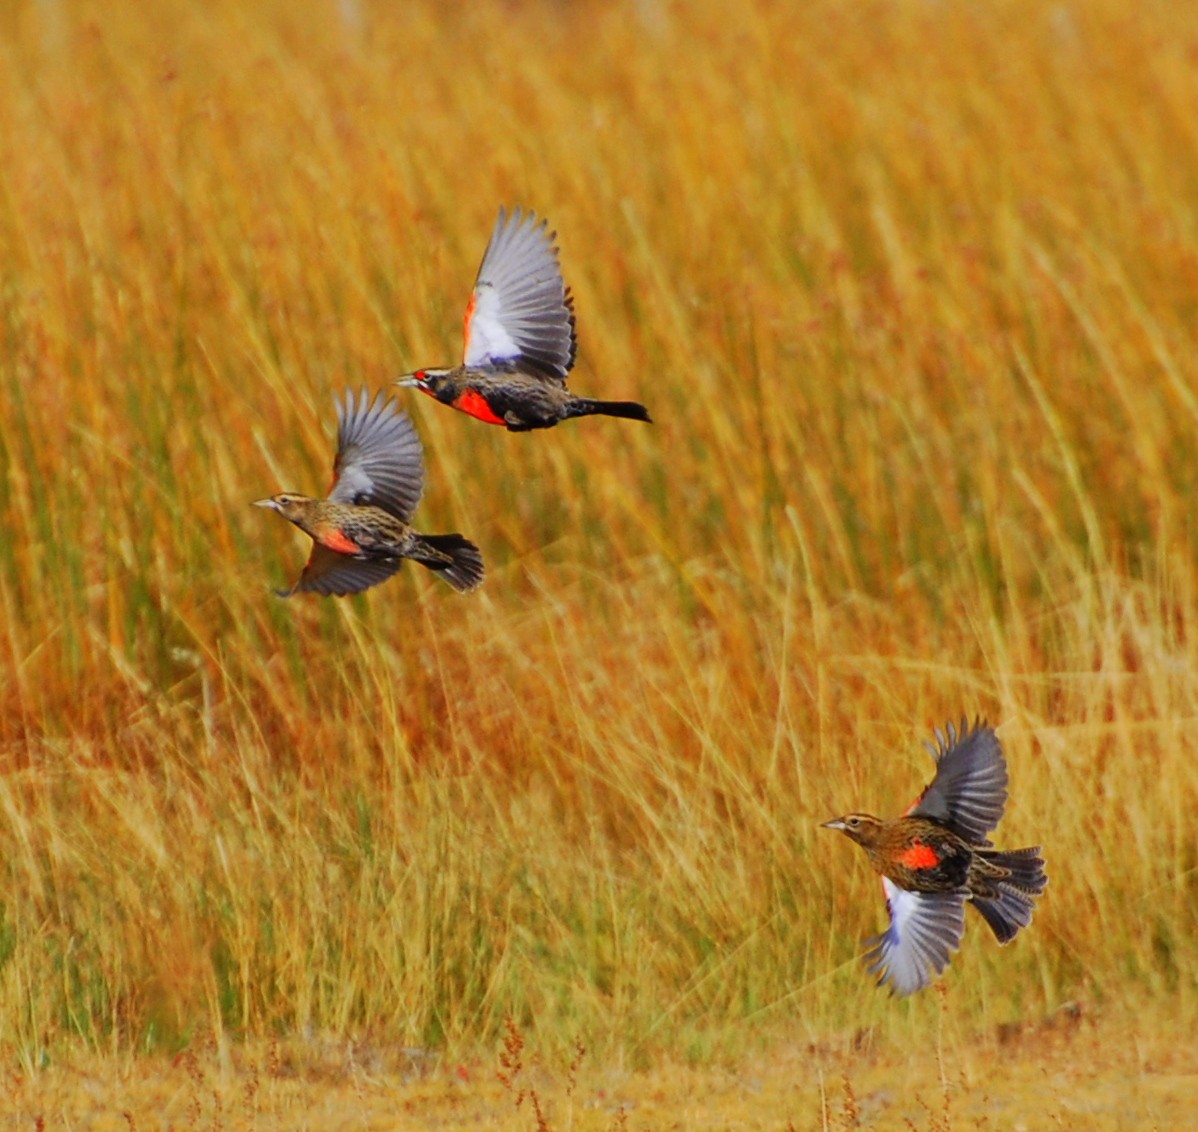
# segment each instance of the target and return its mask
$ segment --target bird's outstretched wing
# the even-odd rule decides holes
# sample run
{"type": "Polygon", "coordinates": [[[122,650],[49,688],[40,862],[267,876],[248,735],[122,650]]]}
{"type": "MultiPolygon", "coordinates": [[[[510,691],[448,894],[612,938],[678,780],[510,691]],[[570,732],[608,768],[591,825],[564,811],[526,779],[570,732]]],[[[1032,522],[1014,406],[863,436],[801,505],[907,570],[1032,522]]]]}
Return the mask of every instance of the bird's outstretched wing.
{"type": "Polygon", "coordinates": [[[931,818],[945,825],[972,844],[984,844],[988,835],[1000,822],[1006,804],[1008,781],[1006,764],[996,733],[986,724],[978,720],[972,727],[963,718],[959,730],[950,722],[943,732],[936,730],[937,745],[925,744],[938,763],[935,777],[908,813],[931,818]]]}
{"type": "Polygon", "coordinates": [[[535,212],[524,214],[518,206],[509,215],[501,208],[464,316],[464,363],[469,366],[519,360],[547,379],[563,381],[575,362],[576,346],[573,300],[563,278],[554,241],[556,233],[550,232],[544,219],[538,223],[535,212]]]}
{"type": "Polygon", "coordinates": [[[402,565],[402,558],[356,559],[328,549],[316,543],[299,579],[289,591],[278,591],[280,596],[289,597],[299,592],[312,592],[327,596],[343,596],[361,592],[391,577],[402,565]]]}
{"type": "Polygon", "coordinates": [[[888,984],[898,996],[909,995],[929,985],[946,967],[952,954],[959,947],[964,931],[964,911],[967,894],[964,890],[932,893],[912,892],[903,889],[884,876],[882,882],[886,895],[890,924],[886,932],[867,941],[865,958],[869,971],[878,976],[879,985],[888,984]]]}
{"type": "Polygon", "coordinates": [[[423,467],[420,441],[407,415],[398,409],[393,401],[381,392],[371,401],[367,390],[363,388],[356,393],[349,391],[336,404],[338,419],[338,449],[334,467],[334,479],[327,498],[338,503],[372,504],[409,523],[423,492],[423,467]]]}

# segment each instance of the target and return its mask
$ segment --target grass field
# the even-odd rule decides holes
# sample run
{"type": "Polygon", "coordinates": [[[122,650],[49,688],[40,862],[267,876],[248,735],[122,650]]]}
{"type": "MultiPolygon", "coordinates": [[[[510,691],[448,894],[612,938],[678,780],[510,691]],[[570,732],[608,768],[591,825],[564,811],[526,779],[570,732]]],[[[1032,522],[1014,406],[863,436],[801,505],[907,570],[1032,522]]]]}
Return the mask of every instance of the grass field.
{"type": "Polygon", "coordinates": [[[419,1051],[366,1042],[306,1039],[224,1045],[202,1040],[175,1057],[93,1054],[5,1080],[0,1094],[14,1126],[99,1130],[156,1127],[263,1132],[270,1129],[488,1128],[501,1132],[721,1128],[824,1132],[857,1128],[948,1131],[954,1128],[1055,1129],[1097,1132],[1120,1129],[1188,1129],[1192,1124],[1192,1100],[1198,1081],[1198,1057],[1181,1033],[1113,1026],[1068,1008],[1037,1024],[957,1043],[939,1025],[927,1047],[903,1050],[883,1040],[778,1041],[768,1050],[696,1067],[664,1058],[654,1067],[634,1071],[616,1062],[597,1063],[582,1046],[560,1061],[544,1058],[514,1030],[507,1032],[496,1057],[457,1060],[425,1057],[419,1051]]]}
{"type": "MultiPolygon", "coordinates": [[[[129,1075],[199,1048],[248,1051],[296,1040],[422,1051],[439,1065],[493,1064],[510,1020],[561,1082],[581,1040],[590,1072],[709,1072],[826,1046],[848,1059],[868,1034],[859,1072],[938,1075],[928,1033],[980,1067],[996,1034],[1038,1029],[1078,1002],[1123,1073],[1140,1047],[1192,1052],[1198,1019],[1198,364],[1193,347],[1198,306],[1198,11],[1170,3],[761,3],[189,4],[164,0],[133,10],[42,0],[0,14],[0,649],[0,1050],[26,1090],[76,1064],[129,1075]],[[351,601],[274,598],[303,565],[307,541],[249,500],[328,484],[333,394],[458,359],[462,310],[497,207],[518,202],[551,218],[579,314],[578,393],[646,402],[654,426],[594,418],[523,436],[488,427],[401,390],[427,449],[422,529],[467,533],[487,557],[486,587],[462,597],[419,569],[351,601]],[[897,1002],[874,990],[857,953],[885,912],[860,852],[817,824],[852,808],[894,813],[931,774],[921,739],[963,713],[991,719],[1009,756],[1013,792],[1000,843],[1043,843],[1051,882],[1031,930],[1000,950],[975,920],[938,994],[897,1002]]],[[[770,1126],[820,1127],[808,1099],[770,1126]]]]}

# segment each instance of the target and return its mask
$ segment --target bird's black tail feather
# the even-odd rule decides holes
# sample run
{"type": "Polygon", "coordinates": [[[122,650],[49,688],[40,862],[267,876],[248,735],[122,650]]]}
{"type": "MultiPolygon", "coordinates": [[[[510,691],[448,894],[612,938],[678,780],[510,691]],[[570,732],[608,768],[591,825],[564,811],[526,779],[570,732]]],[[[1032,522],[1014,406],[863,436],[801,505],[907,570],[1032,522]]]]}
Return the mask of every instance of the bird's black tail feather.
{"type": "Polygon", "coordinates": [[[459,533],[440,535],[418,535],[411,556],[416,561],[437,573],[459,592],[466,592],[477,588],[483,581],[485,572],[481,553],[473,543],[459,533]]]}
{"type": "Polygon", "coordinates": [[[1031,922],[1035,901],[1048,882],[1039,847],[1032,847],[1011,851],[975,850],[985,867],[971,872],[969,883],[973,905],[988,923],[999,942],[1005,944],[1031,922]]]}
{"type": "Polygon", "coordinates": [[[651,423],[651,418],[645,406],[633,401],[604,401],[587,398],[576,398],[566,407],[565,414],[567,418],[598,414],[636,420],[651,423]]]}

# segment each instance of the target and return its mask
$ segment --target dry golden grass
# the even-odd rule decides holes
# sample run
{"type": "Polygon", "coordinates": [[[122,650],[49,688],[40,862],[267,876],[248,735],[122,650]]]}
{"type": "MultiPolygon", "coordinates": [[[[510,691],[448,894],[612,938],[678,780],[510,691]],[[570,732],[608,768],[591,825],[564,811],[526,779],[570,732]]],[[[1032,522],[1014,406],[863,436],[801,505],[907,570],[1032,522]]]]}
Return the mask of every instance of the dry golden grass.
{"type": "Polygon", "coordinates": [[[696,1068],[667,1060],[650,1070],[632,1071],[613,1063],[595,1064],[584,1047],[560,1061],[543,1057],[514,1030],[506,1036],[496,1058],[449,1061],[353,1041],[254,1042],[219,1048],[205,1041],[177,1057],[80,1057],[69,1067],[53,1066],[34,1075],[12,1074],[1,1084],[0,1101],[23,1126],[132,1132],[154,1127],[262,1132],[272,1129],[484,1128],[514,1132],[622,1132],[635,1129],[730,1128],[796,1132],[843,1132],[855,1128],[951,1132],[953,1128],[1110,1130],[1190,1128],[1198,1062],[1193,1046],[1179,1032],[1145,1034],[1063,1013],[1016,1036],[906,1051],[860,1037],[818,1043],[780,1042],[767,1054],[696,1068]]]}
{"type": "Polygon", "coordinates": [[[1175,1035],[1198,1024],[1198,579],[1195,322],[1198,288],[1197,14],[1170,3],[813,4],[408,4],[158,3],[133,10],[49,1],[0,16],[0,522],[0,862],[0,1043],[28,1073],[77,1054],[169,1053],[212,1031],[220,1043],[307,1033],[455,1053],[494,1049],[507,1018],[560,1065],[581,1034],[596,1065],[701,1062],[865,1028],[910,1045],[939,1017],[933,995],[898,1004],[873,990],[856,954],[885,913],[863,861],[816,823],[853,806],[886,811],[906,803],[931,771],[918,742],[946,719],[979,712],[1000,726],[1014,785],[1002,843],[1043,842],[1052,882],[1032,930],[1002,951],[974,923],[946,979],[961,1036],[1046,1016],[1068,1000],[1175,1035]],[[517,437],[410,396],[429,466],[422,525],[469,534],[489,560],[486,588],[462,598],[416,569],[354,601],[275,600],[307,552],[299,537],[248,500],[327,483],[333,392],[455,359],[463,304],[498,204],[521,202],[554,222],[579,316],[578,391],[647,402],[655,426],[594,419],[517,437]]]}

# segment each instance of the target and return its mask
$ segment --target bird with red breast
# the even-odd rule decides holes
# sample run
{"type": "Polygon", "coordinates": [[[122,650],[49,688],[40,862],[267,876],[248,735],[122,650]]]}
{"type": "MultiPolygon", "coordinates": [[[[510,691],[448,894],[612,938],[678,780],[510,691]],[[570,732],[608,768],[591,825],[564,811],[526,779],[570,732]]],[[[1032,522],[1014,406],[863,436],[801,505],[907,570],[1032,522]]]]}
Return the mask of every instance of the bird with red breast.
{"type": "Polygon", "coordinates": [[[873,869],[881,876],[890,922],[887,931],[867,942],[866,959],[869,970],[901,997],[926,987],[945,969],[964,935],[966,904],[978,910],[1001,945],[1009,942],[1031,922],[1035,901],[1048,883],[1039,847],[998,851],[987,838],[1002,818],[1007,799],[1008,775],[1004,755],[994,730],[979,720],[971,728],[963,718],[959,731],[950,723],[943,732],[936,730],[937,745],[925,744],[938,763],[934,779],[903,815],[886,821],[864,813],[851,813],[823,824],[825,828],[840,830],[864,849],[873,869]]]}
{"type": "Polygon", "coordinates": [[[419,369],[396,380],[397,385],[412,387],[479,420],[518,432],[552,427],[565,420],[598,414],[650,422],[646,407],[634,401],[607,401],[578,396],[566,388],[566,379],[575,362],[577,343],[572,295],[564,282],[554,238],[545,221],[516,207],[509,216],[501,207],[464,316],[464,350],[462,363],[452,368],[419,369]]]}
{"type": "Polygon", "coordinates": [[[408,558],[437,573],[459,592],[473,590],[484,581],[484,565],[478,548],[461,534],[431,535],[416,533],[409,524],[423,492],[423,464],[421,444],[409,418],[380,392],[372,402],[366,389],[337,400],[338,444],[331,489],[324,500],[293,493],[281,493],[255,501],[253,505],[274,510],[304,531],[314,541],[310,556],[297,582],[288,590],[276,591],[285,598],[302,591],[339,596],[361,592],[391,577],[408,558]]]}

